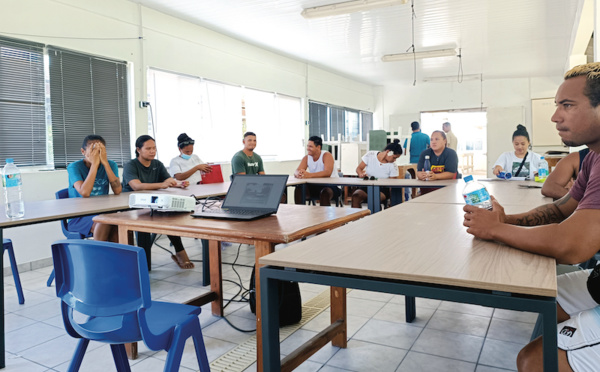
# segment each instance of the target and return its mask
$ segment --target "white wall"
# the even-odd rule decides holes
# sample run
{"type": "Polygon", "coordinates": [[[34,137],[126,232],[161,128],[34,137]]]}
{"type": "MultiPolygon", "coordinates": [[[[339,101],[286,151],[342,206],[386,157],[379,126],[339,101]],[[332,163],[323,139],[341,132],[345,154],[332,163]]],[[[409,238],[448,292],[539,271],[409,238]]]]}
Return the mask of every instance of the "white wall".
{"type": "MultiPolygon", "coordinates": [[[[371,111],[377,107],[379,94],[374,87],[254,46],[125,0],[4,0],[0,17],[0,35],[33,41],[130,62],[133,66],[132,139],[147,132],[147,112],[136,104],[146,98],[146,70],[152,67],[211,79],[352,108],[371,111]],[[122,40],[105,40],[109,38],[118,38],[122,40]]],[[[5,236],[13,239],[18,262],[23,263],[42,260],[49,263],[51,241],[62,238],[58,222],[5,230],[5,236]]],[[[23,177],[25,201],[53,199],[56,190],[67,186],[66,171],[39,172],[26,170],[23,177]]],[[[266,171],[270,173],[292,173],[296,166],[295,162],[265,163],[266,171]]],[[[225,178],[229,176],[229,167],[225,167],[225,178]]]]}
{"type": "MultiPolygon", "coordinates": [[[[562,81],[562,76],[548,77],[504,79],[494,79],[481,81],[466,81],[462,83],[418,83],[416,87],[410,84],[384,88],[383,102],[384,112],[384,129],[396,130],[397,125],[402,125],[405,134],[412,120],[418,120],[422,111],[432,111],[483,108],[487,110],[488,124],[487,133],[488,155],[488,175],[491,176],[491,166],[502,152],[512,150],[511,137],[518,123],[526,126],[531,136],[531,99],[553,97],[562,81]]],[[[535,151],[544,152],[548,149],[535,148],[535,138],[531,138],[535,151]]],[[[547,130],[556,130],[552,127],[547,130]]]]}

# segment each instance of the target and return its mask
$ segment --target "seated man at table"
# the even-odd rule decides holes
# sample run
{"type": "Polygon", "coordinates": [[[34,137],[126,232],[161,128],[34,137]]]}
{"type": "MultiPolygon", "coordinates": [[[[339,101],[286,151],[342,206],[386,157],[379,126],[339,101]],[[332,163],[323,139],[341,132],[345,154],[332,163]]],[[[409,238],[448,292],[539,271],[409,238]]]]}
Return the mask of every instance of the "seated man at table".
{"type": "MultiPolygon", "coordinates": [[[[582,168],[574,185],[566,195],[553,203],[536,208],[528,212],[514,215],[506,215],[498,202],[494,198],[492,211],[466,205],[464,225],[468,227],[467,231],[479,238],[498,241],[522,250],[555,258],[558,263],[573,264],[589,260],[600,248],[600,63],[595,62],[573,68],[565,74],[565,79],[557,91],[555,99],[557,107],[551,119],[555,123],[563,142],[569,146],[588,145],[591,151],[585,158],[582,168]]],[[[591,272],[582,270],[557,276],[558,287],[557,306],[559,371],[597,371],[600,364],[600,290],[600,265],[591,272]]],[[[518,371],[542,371],[542,338],[538,337],[522,349],[517,358],[518,371]]]]}
{"type": "Polygon", "coordinates": [[[572,153],[560,160],[544,182],[541,192],[545,196],[558,199],[567,194],[577,177],[582,166],[584,159],[589,151],[588,147],[577,152],[572,153]]]}
{"type": "MultiPolygon", "coordinates": [[[[105,144],[105,140],[100,135],[89,135],[84,138],[81,149],[81,152],[84,158],[68,165],[67,170],[69,178],[69,186],[68,190],[70,198],[97,196],[98,195],[107,195],[109,192],[109,185],[115,195],[121,194],[122,188],[118,174],[118,165],[113,161],[107,159],[107,154],[105,144]]],[[[71,219],[68,223],[68,230],[87,236],[92,233],[95,240],[118,242],[118,234],[116,226],[101,224],[93,222],[93,216],[85,216],[71,219]]]]}
{"type": "Polygon", "coordinates": [[[256,135],[254,132],[245,132],[243,140],[244,148],[235,154],[234,155],[231,161],[233,175],[241,174],[242,175],[247,174],[251,175],[260,174],[265,174],[262,158],[254,152],[257,144],[256,135]]]}
{"type": "MultiPolygon", "coordinates": [[[[136,148],[136,158],[135,158],[123,165],[123,190],[126,192],[144,190],[154,190],[165,189],[171,187],[188,187],[189,181],[177,181],[171,177],[162,162],[156,159],[156,145],[154,139],[148,135],[143,135],[138,137],[135,144],[136,148]]],[[[168,236],[169,240],[173,244],[176,254],[171,256],[175,263],[182,269],[191,269],[195,266],[190,260],[183,246],[181,237],[177,236],[168,236]]],[[[138,245],[144,249],[149,250],[153,243],[148,233],[138,233],[138,245]]]]}
{"type": "MultiPolygon", "coordinates": [[[[313,136],[309,138],[307,148],[307,155],[302,159],[300,164],[294,174],[295,178],[321,178],[326,177],[339,178],[338,172],[335,168],[334,160],[332,154],[326,151],[322,151],[322,139],[318,136],[313,136]]],[[[306,184],[306,197],[319,199],[321,206],[331,206],[331,198],[338,198],[342,194],[338,186],[328,185],[306,184]]],[[[295,204],[302,204],[302,186],[297,186],[295,190],[295,204]]]]}

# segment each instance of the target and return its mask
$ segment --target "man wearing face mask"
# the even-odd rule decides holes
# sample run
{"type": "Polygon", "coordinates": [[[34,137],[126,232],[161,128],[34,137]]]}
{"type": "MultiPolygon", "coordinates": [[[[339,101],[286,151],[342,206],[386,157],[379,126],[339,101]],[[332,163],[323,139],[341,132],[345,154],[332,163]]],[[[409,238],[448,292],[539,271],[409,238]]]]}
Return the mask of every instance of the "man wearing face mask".
{"type": "Polygon", "coordinates": [[[187,180],[191,184],[197,184],[201,183],[201,172],[209,173],[213,170],[209,164],[204,164],[200,158],[193,153],[195,141],[189,137],[186,133],[182,133],[177,137],[180,155],[172,159],[169,170],[172,177],[179,181],[187,180]]]}

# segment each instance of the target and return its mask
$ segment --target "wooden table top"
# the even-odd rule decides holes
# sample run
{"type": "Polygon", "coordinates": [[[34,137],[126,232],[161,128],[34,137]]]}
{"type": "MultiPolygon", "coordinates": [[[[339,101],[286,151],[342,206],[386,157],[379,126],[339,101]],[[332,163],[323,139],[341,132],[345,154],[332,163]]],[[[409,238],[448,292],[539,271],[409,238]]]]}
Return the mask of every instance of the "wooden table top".
{"type": "MultiPolygon", "coordinates": [[[[318,271],[456,286],[534,295],[556,297],[555,259],[524,252],[498,243],[480,240],[467,233],[463,223],[462,205],[426,203],[405,203],[300,243],[261,258],[260,264],[318,271]]],[[[515,212],[517,207],[508,206],[507,212],[515,212]]]]}
{"type": "Polygon", "coordinates": [[[25,202],[25,216],[20,219],[8,219],[4,213],[0,213],[0,228],[20,226],[44,222],[48,222],[62,219],[95,214],[125,210],[129,208],[128,202],[129,194],[124,193],[119,195],[106,195],[87,198],[72,198],[56,200],[49,200],[30,202],[25,202]]]}
{"type": "MultiPolygon", "coordinates": [[[[521,185],[531,186],[542,185],[531,181],[494,181],[490,182],[480,182],[485,186],[489,193],[495,197],[502,206],[508,205],[521,206],[525,208],[530,208],[552,202],[552,198],[544,197],[541,193],[541,188],[522,188],[521,185]]],[[[464,198],[462,194],[465,182],[461,182],[410,200],[409,203],[442,203],[459,204],[464,205],[464,198]]],[[[520,210],[525,211],[526,209],[520,210]]]]}
{"type": "Polygon", "coordinates": [[[218,240],[231,239],[239,241],[262,240],[277,243],[288,243],[317,232],[336,227],[371,214],[368,210],[351,208],[321,207],[281,204],[276,215],[250,221],[243,221],[195,218],[188,213],[167,213],[155,212],[151,215],[149,209],[133,210],[123,212],[100,215],[94,218],[95,221],[115,225],[126,225],[133,230],[140,229],[149,229],[161,233],[195,234],[209,236],[218,240]]]}

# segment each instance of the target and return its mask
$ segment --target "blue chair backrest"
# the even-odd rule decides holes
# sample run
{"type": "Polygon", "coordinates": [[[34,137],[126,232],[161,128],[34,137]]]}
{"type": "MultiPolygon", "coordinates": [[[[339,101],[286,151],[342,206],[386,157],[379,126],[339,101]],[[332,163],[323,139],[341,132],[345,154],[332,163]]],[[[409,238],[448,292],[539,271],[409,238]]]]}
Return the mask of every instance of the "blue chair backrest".
{"type": "MultiPolygon", "coordinates": [[[[67,219],[63,219],[62,221],[61,219],[61,226],[64,236],[68,239],[83,239],[87,237],[91,236],[91,233],[86,236],[85,236],[77,232],[69,231],[68,228],[68,221],[67,219]]],[[[65,199],[69,198],[68,188],[64,188],[56,192],[55,195],[56,199],[65,199]]]]}
{"type": "Polygon", "coordinates": [[[140,326],[144,327],[146,319],[139,319],[138,311],[151,306],[150,285],[145,253],[142,248],[114,243],[85,240],[61,240],[51,245],[56,276],[56,292],[62,301],[63,319],[68,332],[75,337],[72,330],[84,337],[93,340],[102,340],[105,332],[119,333],[120,329],[129,339],[132,332],[137,334],[136,338],[141,339],[140,326]],[[92,317],[107,317],[106,329],[87,329],[85,323],[80,324],[73,319],[73,311],[92,317]]]}

